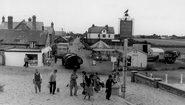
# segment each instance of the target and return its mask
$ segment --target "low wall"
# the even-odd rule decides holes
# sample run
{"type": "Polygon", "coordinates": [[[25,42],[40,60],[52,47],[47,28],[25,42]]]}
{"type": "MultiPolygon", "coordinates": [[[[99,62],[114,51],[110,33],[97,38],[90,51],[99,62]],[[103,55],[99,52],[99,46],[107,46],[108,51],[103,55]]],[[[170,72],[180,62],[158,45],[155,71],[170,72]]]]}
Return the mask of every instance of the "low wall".
{"type": "Polygon", "coordinates": [[[181,96],[185,98],[185,91],[172,86],[163,82],[162,81],[160,78],[151,78],[140,74],[136,71],[132,71],[131,74],[131,82],[134,82],[144,84],[152,87],[161,89],[174,94],[181,96]]]}
{"type": "Polygon", "coordinates": [[[160,88],[161,89],[169,92],[183,97],[185,98],[185,91],[180,89],[167,84],[163,82],[158,82],[158,88],[160,88]]]}

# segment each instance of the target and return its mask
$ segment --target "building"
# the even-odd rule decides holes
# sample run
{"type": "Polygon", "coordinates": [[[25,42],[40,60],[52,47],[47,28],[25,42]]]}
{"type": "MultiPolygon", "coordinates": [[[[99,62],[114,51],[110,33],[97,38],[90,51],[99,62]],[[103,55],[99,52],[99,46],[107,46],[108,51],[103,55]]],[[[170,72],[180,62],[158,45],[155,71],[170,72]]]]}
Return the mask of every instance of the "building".
{"type": "Polygon", "coordinates": [[[32,18],[33,19],[29,18],[28,21],[26,21],[24,20],[20,22],[15,22],[13,21],[13,17],[11,16],[8,17],[8,22],[6,22],[4,16],[2,18],[2,22],[0,26],[0,64],[4,65],[13,66],[23,66],[24,60],[25,55],[27,55],[29,59],[30,63],[30,66],[43,66],[46,62],[47,59],[50,58],[51,54],[51,47],[50,47],[54,42],[53,38],[54,34],[53,22],[50,27],[45,27],[43,26],[43,22],[38,22],[36,21],[36,17],[34,14],[32,18]]]}
{"type": "Polygon", "coordinates": [[[114,29],[113,27],[109,27],[108,25],[104,26],[95,26],[93,23],[92,27],[89,28],[87,33],[87,37],[86,35],[87,39],[114,39],[115,38],[115,34],[114,29]]]}
{"type": "MultiPolygon", "coordinates": [[[[127,56],[130,56],[131,58],[131,67],[140,67],[144,68],[147,67],[147,53],[144,52],[136,49],[131,49],[127,51],[127,56]]],[[[124,51],[120,49],[118,51],[121,53],[124,51]]]]}

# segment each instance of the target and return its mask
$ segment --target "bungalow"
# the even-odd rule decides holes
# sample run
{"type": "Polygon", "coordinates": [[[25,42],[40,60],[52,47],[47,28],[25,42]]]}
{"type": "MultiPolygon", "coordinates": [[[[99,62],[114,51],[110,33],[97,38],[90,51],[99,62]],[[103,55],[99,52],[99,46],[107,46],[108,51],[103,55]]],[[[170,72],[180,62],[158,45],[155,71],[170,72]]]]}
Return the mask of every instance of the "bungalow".
{"type": "Polygon", "coordinates": [[[28,30],[15,30],[7,29],[3,29],[1,30],[0,31],[0,36],[1,44],[0,48],[1,47],[5,49],[1,49],[1,55],[3,60],[0,60],[1,61],[5,63],[4,65],[9,66],[23,66],[24,62],[24,58],[26,54],[27,55],[29,59],[30,63],[30,66],[43,66],[50,55],[51,48],[49,45],[49,36],[48,31],[44,31],[28,30]]]}

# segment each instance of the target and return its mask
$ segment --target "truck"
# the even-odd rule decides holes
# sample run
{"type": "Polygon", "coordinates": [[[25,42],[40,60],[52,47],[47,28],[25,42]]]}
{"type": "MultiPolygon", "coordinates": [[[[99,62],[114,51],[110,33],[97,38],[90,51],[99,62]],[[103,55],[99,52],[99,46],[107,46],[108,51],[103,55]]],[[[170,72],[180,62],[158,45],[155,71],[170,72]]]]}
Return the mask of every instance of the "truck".
{"type": "Polygon", "coordinates": [[[69,43],[58,43],[57,46],[57,50],[56,57],[60,59],[62,59],[62,56],[67,53],[69,52],[69,43]]]}

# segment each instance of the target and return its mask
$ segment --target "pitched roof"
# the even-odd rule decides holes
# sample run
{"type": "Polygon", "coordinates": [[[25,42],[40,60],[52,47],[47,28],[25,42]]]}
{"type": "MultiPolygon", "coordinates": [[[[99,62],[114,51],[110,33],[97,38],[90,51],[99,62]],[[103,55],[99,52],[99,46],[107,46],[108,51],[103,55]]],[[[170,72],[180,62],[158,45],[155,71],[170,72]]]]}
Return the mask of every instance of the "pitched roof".
{"type": "Polygon", "coordinates": [[[61,36],[55,36],[54,42],[57,43],[69,43],[67,39],[61,36]]]}
{"type": "Polygon", "coordinates": [[[104,42],[100,40],[101,41],[99,41],[93,45],[92,44],[91,48],[96,49],[110,49],[111,47],[104,42]]]}
{"type": "Polygon", "coordinates": [[[30,41],[36,41],[38,45],[45,45],[47,37],[48,37],[48,33],[47,31],[33,30],[21,30],[5,29],[1,29],[0,32],[0,40],[2,40],[2,42],[0,43],[4,44],[2,43],[7,44],[29,44],[30,41]]]}
{"type": "MultiPolygon", "coordinates": [[[[43,30],[43,22],[36,22],[36,30],[43,30]]],[[[2,22],[0,26],[0,29],[8,29],[8,22],[2,22]]],[[[31,21],[27,21],[27,23],[25,20],[25,24],[31,29],[33,28],[33,26],[31,21]]],[[[13,30],[16,26],[17,28],[17,24],[18,25],[22,22],[13,22],[13,30]]]]}
{"type": "MultiPolygon", "coordinates": [[[[100,32],[104,29],[107,29],[107,27],[97,26],[93,26],[88,29],[88,33],[102,33],[100,32]]],[[[108,29],[107,33],[110,34],[114,34],[114,28],[112,27],[108,27],[108,29]]]]}

